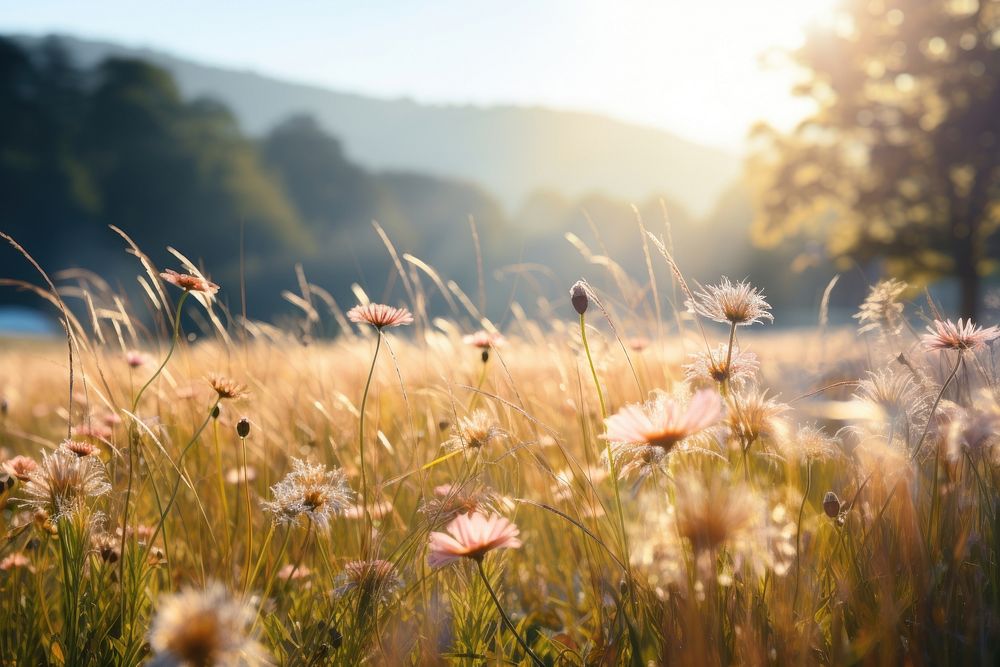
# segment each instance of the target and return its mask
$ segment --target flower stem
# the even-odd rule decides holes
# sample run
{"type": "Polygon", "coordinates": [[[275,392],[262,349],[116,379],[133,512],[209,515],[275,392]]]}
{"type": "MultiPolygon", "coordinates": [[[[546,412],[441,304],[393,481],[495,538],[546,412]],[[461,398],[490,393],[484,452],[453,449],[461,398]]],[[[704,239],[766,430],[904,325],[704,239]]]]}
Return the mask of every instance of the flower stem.
{"type": "Polygon", "coordinates": [[[250,572],[253,549],[253,526],[252,522],[253,512],[250,489],[250,481],[248,473],[246,439],[245,437],[240,437],[242,450],[243,466],[243,479],[245,491],[245,497],[247,509],[247,543],[246,568],[244,578],[244,591],[248,590],[250,583],[250,572]]]}
{"type": "Polygon", "coordinates": [[[379,329],[376,347],[364,390],[360,407],[359,434],[360,467],[362,487],[362,507],[364,515],[363,529],[364,533],[361,539],[362,556],[366,555],[368,538],[371,531],[371,518],[367,507],[371,501],[368,493],[367,478],[365,464],[365,417],[367,401],[382,341],[382,334],[379,329]]]}
{"type": "MultiPolygon", "coordinates": [[[[627,563],[629,550],[624,520],[624,513],[620,495],[618,473],[611,446],[611,441],[607,440],[606,449],[612,479],[612,483],[620,533],[621,545],[625,556],[622,560],[627,563]]],[[[590,349],[586,331],[585,316],[582,312],[579,318],[582,343],[586,354],[600,404],[602,420],[606,420],[608,415],[605,401],[590,349]]],[[[630,579],[632,573],[629,571],[630,579]]]]}
{"type": "Polygon", "coordinates": [[[531,649],[517,631],[515,627],[503,608],[497,596],[492,587],[484,570],[481,559],[474,559],[480,576],[495,605],[507,627],[512,633],[520,645],[536,665],[544,666],[544,664],[536,654],[531,649]]]}

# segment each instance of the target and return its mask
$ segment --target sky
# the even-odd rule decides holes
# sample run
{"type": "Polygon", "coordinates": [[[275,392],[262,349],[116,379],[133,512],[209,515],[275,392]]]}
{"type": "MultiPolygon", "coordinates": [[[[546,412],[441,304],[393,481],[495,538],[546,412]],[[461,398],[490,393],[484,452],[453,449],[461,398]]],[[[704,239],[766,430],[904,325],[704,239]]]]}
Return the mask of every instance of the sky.
{"type": "Polygon", "coordinates": [[[807,24],[828,20],[834,0],[552,0],[480,2],[474,0],[404,1],[286,0],[282,2],[198,0],[143,3],[136,0],[32,0],[28,2],[0,0],[0,32],[36,34],[59,32],[152,48],[210,64],[246,69],[291,80],[384,97],[409,97],[422,102],[452,104],[515,104],[589,111],[668,130],[693,141],[739,151],[753,122],[763,119],[785,129],[810,110],[808,102],[792,97],[789,91],[795,75],[789,67],[762,66],[762,56],[800,45],[807,24]]]}

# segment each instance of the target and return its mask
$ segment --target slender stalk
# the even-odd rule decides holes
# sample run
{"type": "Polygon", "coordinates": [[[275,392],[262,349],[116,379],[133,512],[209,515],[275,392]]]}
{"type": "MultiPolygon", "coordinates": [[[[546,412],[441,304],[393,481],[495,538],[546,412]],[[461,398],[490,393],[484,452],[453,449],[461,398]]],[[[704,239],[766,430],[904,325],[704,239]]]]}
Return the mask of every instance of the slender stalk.
{"type": "MultiPolygon", "coordinates": [[[[124,578],[125,554],[131,499],[133,488],[135,461],[134,447],[138,445],[139,435],[132,420],[129,427],[128,464],[128,470],[126,490],[123,506],[122,529],[120,545],[119,581],[122,586],[121,617],[124,621],[126,614],[126,598],[124,588],[124,578]]],[[[189,295],[189,291],[184,291],[178,300],[174,315],[174,320],[170,346],[166,355],[158,368],[134,396],[131,407],[131,414],[136,415],[139,402],[145,391],[162,372],[171,358],[179,339],[180,319],[183,305],[189,295]]],[[[131,641],[132,624],[129,622],[128,641],[131,641]]]]}
{"type": "Polygon", "coordinates": [[[915,460],[920,452],[927,435],[937,408],[945,392],[956,375],[963,358],[962,350],[959,350],[955,364],[936,398],[928,415],[927,420],[922,433],[914,449],[911,460],[915,460]]]}
{"type": "Polygon", "coordinates": [[[799,593],[801,562],[801,528],[805,505],[811,489],[811,459],[807,461],[806,474],[806,482],[805,489],[799,511],[796,533],[796,573],[792,609],[793,615],[796,610],[799,593]]]}
{"type": "MultiPolygon", "coordinates": [[[[606,444],[606,454],[608,459],[612,480],[616,510],[618,517],[621,544],[625,555],[624,561],[628,564],[628,543],[624,520],[623,506],[621,501],[617,466],[613,454],[610,439],[606,444]]],[[[606,420],[608,415],[605,401],[590,349],[586,332],[585,315],[581,313],[579,317],[582,342],[586,354],[601,408],[602,420],[606,420]]]]}
{"type": "MultiPolygon", "coordinates": [[[[730,335],[728,343],[727,355],[725,365],[725,370],[726,376],[724,380],[724,388],[726,393],[729,393],[731,382],[731,362],[735,339],[737,325],[734,321],[731,325],[730,335]]],[[[709,351],[710,357],[711,355],[711,351],[709,351]]]]}
{"type": "Polygon", "coordinates": [[[479,574],[505,624],[512,633],[522,648],[524,649],[535,665],[544,666],[544,664],[536,654],[531,649],[517,631],[515,627],[503,608],[487,577],[482,564],[481,557],[473,560],[475,560],[479,574]]]}
{"type": "Polygon", "coordinates": [[[363,527],[363,533],[361,540],[362,556],[366,556],[368,537],[371,531],[371,519],[368,508],[371,499],[368,493],[367,478],[365,464],[365,417],[367,401],[382,341],[382,333],[379,329],[377,343],[366,382],[360,407],[359,434],[360,465],[362,488],[362,507],[364,516],[363,527]]]}
{"type": "Polygon", "coordinates": [[[244,591],[248,590],[250,583],[250,573],[253,548],[253,526],[252,522],[253,512],[250,489],[250,482],[248,473],[246,441],[246,437],[240,437],[241,442],[243,465],[243,481],[247,511],[247,545],[246,566],[244,578],[244,591]]]}

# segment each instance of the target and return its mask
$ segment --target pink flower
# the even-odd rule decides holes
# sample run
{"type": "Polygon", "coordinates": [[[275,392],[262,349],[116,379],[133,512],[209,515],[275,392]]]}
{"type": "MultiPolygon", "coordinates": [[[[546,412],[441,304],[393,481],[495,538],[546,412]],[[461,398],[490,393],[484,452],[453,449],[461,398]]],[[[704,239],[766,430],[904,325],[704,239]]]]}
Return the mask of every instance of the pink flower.
{"type": "Polygon", "coordinates": [[[6,472],[22,481],[29,480],[32,472],[37,469],[37,462],[28,456],[18,455],[4,462],[1,467],[6,472]]]}
{"type": "Polygon", "coordinates": [[[429,537],[429,547],[428,564],[432,567],[442,567],[462,558],[469,558],[479,561],[491,550],[506,548],[519,548],[523,543],[518,539],[519,529],[506,518],[494,515],[488,516],[475,512],[470,514],[460,514],[451,521],[446,528],[447,532],[432,532],[429,537]]]}
{"type": "Polygon", "coordinates": [[[462,338],[464,344],[483,349],[498,348],[504,345],[506,341],[504,337],[500,334],[495,332],[488,332],[484,330],[480,330],[472,334],[467,335],[462,338]]]}
{"type": "Polygon", "coordinates": [[[975,350],[982,349],[988,343],[1000,337],[1000,328],[994,326],[983,328],[977,326],[969,319],[964,321],[960,318],[957,324],[950,321],[934,320],[933,327],[928,326],[927,330],[931,333],[923,335],[922,340],[925,347],[930,350],[975,350]]]}
{"type": "Polygon", "coordinates": [[[384,328],[409,324],[414,321],[411,313],[405,308],[398,308],[382,304],[366,304],[355,306],[348,311],[347,316],[352,322],[369,324],[380,330],[384,328]]]}
{"type": "Polygon", "coordinates": [[[126,352],[125,358],[128,365],[133,368],[137,368],[143,366],[149,362],[149,355],[141,351],[135,350],[130,350],[126,352]]]}
{"type": "Polygon", "coordinates": [[[212,282],[202,277],[188,274],[182,274],[172,270],[168,269],[164,272],[160,273],[160,277],[165,281],[186,291],[193,292],[199,292],[211,295],[217,294],[219,286],[212,282]]]}
{"type": "Polygon", "coordinates": [[[619,412],[605,419],[606,432],[603,438],[612,442],[633,445],[656,446],[668,451],[682,440],[712,426],[719,421],[722,415],[722,407],[719,395],[713,390],[701,390],[694,395],[686,407],[670,397],[663,396],[643,406],[634,404],[625,406],[619,412]]]}

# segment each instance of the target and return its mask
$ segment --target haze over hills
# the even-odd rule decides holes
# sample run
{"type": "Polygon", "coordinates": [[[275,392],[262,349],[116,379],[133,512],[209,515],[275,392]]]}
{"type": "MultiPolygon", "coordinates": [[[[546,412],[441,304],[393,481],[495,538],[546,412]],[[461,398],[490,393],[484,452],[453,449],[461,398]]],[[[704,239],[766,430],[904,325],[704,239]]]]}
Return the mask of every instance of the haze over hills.
{"type": "MultiPolygon", "coordinates": [[[[698,145],[657,129],[629,124],[595,114],[522,107],[431,106],[406,99],[380,99],[285,81],[252,73],[205,65],[157,51],[64,36],[61,41],[82,66],[90,66],[111,55],[143,58],[171,71],[185,97],[209,96],[224,103],[235,113],[244,131],[259,137],[290,115],[305,112],[315,117],[324,129],[339,138],[351,160],[369,169],[413,171],[476,182],[494,195],[511,211],[517,210],[527,196],[538,190],[555,191],[570,198],[596,192],[636,202],[663,193],[697,215],[708,212],[725,189],[739,176],[740,158],[717,149],[698,145]]],[[[26,43],[38,43],[40,37],[20,37],[26,43]]]]}

